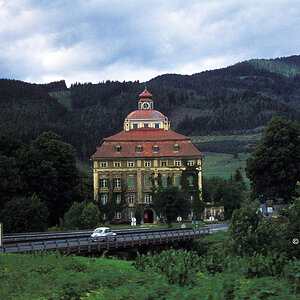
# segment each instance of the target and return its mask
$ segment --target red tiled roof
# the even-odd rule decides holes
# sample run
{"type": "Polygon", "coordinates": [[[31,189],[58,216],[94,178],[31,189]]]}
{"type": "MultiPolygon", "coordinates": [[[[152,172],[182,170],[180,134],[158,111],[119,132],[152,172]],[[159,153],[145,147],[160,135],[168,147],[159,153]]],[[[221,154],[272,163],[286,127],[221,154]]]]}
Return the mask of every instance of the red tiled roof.
{"type": "Polygon", "coordinates": [[[160,157],[185,157],[196,156],[201,157],[204,155],[189,141],[179,141],[175,143],[179,146],[179,152],[173,152],[174,141],[167,141],[147,142],[120,142],[119,143],[113,142],[104,142],[97,150],[92,156],[92,158],[132,158],[153,157],[151,158],[160,157]],[[143,151],[141,153],[137,153],[136,148],[137,145],[141,145],[143,147],[143,151]],[[116,149],[114,148],[118,145],[122,146],[120,153],[116,153],[116,149]],[[153,148],[154,144],[158,146],[158,153],[153,153],[153,148]]]}
{"type": "Polygon", "coordinates": [[[103,140],[108,141],[158,141],[179,140],[189,140],[189,138],[183,135],[177,133],[171,130],[158,129],[152,128],[141,128],[139,129],[132,129],[129,131],[122,131],[112,136],[108,137],[103,140]]]}
{"type": "Polygon", "coordinates": [[[97,150],[92,156],[92,158],[138,158],[147,157],[151,158],[160,157],[189,157],[194,156],[201,157],[204,155],[190,142],[189,138],[169,130],[165,131],[160,129],[154,130],[138,130],[132,130],[127,132],[123,131],[111,137],[105,139],[104,143],[97,150]],[[136,145],[140,145],[144,148],[140,154],[136,152],[136,145]],[[174,143],[179,146],[179,152],[174,152],[173,149],[174,143]],[[159,148],[158,153],[153,153],[153,147],[156,144],[159,148]],[[117,145],[121,145],[121,151],[117,154],[115,148],[117,145]]]}
{"type": "Polygon", "coordinates": [[[136,110],[132,112],[125,118],[130,119],[154,119],[165,118],[165,117],[161,112],[154,110],[136,110]]]}

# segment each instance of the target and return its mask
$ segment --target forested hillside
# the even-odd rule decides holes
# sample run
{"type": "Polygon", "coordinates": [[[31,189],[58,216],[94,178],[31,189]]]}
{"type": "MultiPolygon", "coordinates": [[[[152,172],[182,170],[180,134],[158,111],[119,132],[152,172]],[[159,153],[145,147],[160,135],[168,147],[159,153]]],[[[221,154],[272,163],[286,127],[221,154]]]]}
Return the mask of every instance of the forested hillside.
{"type": "MultiPolygon", "coordinates": [[[[248,131],[264,125],[275,115],[288,119],[300,121],[300,56],[294,56],[270,60],[252,60],[240,63],[226,68],[189,75],[166,74],[159,76],[146,83],[149,91],[153,94],[154,108],[160,111],[169,117],[172,129],[187,135],[197,135],[210,134],[217,132],[227,133],[248,131]]],[[[64,141],[69,142],[76,148],[79,158],[87,162],[103,138],[122,130],[124,118],[132,111],[137,109],[138,96],[144,89],[144,83],[134,82],[113,82],[109,81],[96,84],[87,83],[83,84],[79,83],[73,84],[68,90],[64,81],[56,82],[47,85],[31,84],[18,81],[1,79],[0,84],[0,123],[12,129],[24,142],[28,143],[44,131],[50,130],[62,136],[64,141]]]]}

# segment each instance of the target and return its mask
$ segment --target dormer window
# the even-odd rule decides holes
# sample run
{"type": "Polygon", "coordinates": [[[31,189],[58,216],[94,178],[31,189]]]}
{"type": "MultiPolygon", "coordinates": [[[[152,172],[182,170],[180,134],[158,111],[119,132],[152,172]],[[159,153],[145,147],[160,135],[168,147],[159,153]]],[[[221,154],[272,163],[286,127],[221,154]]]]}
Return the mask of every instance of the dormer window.
{"type": "Polygon", "coordinates": [[[137,145],[136,148],[136,152],[138,153],[142,153],[143,151],[143,147],[141,145],[137,145]]]}
{"type": "Polygon", "coordinates": [[[174,144],[173,147],[173,152],[179,152],[179,145],[178,144],[174,144]]]}
{"type": "Polygon", "coordinates": [[[120,145],[116,145],[118,146],[115,146],[116,153],[120,153],[122,147],[120,145]]]}
{"type": "Polygon", "coordinates": [[[159,147],[156,145],[154,145],[153,148],[153,153],[158,153],[159,147]]]}

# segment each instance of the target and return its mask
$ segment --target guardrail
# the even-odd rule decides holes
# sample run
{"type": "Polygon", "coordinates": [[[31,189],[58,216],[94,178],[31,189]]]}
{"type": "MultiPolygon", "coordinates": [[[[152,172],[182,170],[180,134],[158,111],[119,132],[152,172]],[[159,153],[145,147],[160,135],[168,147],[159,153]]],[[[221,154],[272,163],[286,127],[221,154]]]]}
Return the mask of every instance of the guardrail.
{"type": "Polygon", "coordinates": [[[169,244],[177,242],[190,241],[193,239],[206,235],[210,233],[208,228],[200,228],[198,229],[176,229],[154,230],[136,233],[122,234],[115,236],[115,240],[112,240],[111,237],[102,237],[95,242],[95,238],[86,237],[49,240],[35,241],[31,241],[26,243],[4,244],[2,248],[0,248],[0,253],[32,253],[36,251],[48,251],[55,250],[64,253],[84,253],[99,252],[107,250],[114,250],[118,249],[123,250],[127,248],[132,248],[142,246],[160,245],[169,244]]]}
{"type": "MultiPolygon", "coordinates": [[[[60,239],[69,238],[79,238],[88,237],[92,234],[93,230],[83,230],[81,231],[75,231],[55,232],[47,233],[43,232],[29,233],[25,233],[7,234],[3,236],[3,243],[8,244],[8,243],[21,242],[39,241],[46,240],[60,239]]],[[[150,230],[149,228],[138,229],[134,229],[130,228],[129,229],[125,228],[126,229],[122,229],[112,230],[112,231],[118,234],[125,234],[129,232],[132,233],[142,232],[150,230]]]]}

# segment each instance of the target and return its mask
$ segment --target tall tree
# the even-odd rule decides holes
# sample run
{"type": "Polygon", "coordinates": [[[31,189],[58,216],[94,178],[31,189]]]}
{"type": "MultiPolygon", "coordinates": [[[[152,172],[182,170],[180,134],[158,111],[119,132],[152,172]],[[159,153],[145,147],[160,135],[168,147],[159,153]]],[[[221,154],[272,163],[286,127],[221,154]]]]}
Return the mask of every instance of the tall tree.
{"type": "Polygon", "coordinates": [[[233,177],[233,179],[235,182],[240,183],[243,188],[246,189],[246,184],[241,173],[239,169],[236,169],[235,173],[233,177]]]}
{"type": "Polygon", "coordinates": [[[296,122],[287,121],[275,116],[268,124],[262,138],[261,143],[247,160],[246,172],[247,176],[251,181],[252,194],[253,198],[258,198],[263,202],[269,199],[289,203],[295,193],[297,181],[300,179],[300,124],[296,122]]]}
{"type": "Polygon", "coordinates": [[[20,176],[20,172],[18,164],[19,158],[18,160],[19,153],[24,146],[19,140],[14,137],[12,132],[0,125],[0,209],[3,209],[6,203],[14,197],[20,195],[23,190],[22,185],[22,181],[20,176]]]}
{"type": "Polygon", "coordinates": [[[80,181],[79,173],[76,164],[74,148],[69,144],[61,141],[61,137],[51,132],[44,132],[33,141],[30,147],[29,151],[24,152],[21,158],[21,169],[22,176],[27,185],[28,193],[36,193],[46,204],[50,213],[50,221],[51,225],[55,225],[68,209],[73,201],[82,201],[81,195],[77,194],[77,187],[80,181]]]}
{"type": "Polygon", "coordinates": [[[11,233],[20,232],[43,231],[47,229],[48,223],[49,212],[45,204],[37,195],[33,194],[32,196],[28,197],[16,197],[12,199],[6,204],[4,209],[1,212],[0,217],[4,225],[5,232],[11,233]]]}
{"type": "Polygon", "coordinates": [[[191,205],[185,192],[181,190],[176,186],[169,186],[165,187],[160,187],[155,191],[152,194],[153,203],[153,207],[157,214],[161,214],[164,215],[169,226],[175,221],[178,216],[186,217],[190,211],[191,205]]]}
{"type": "Polygon", "coordinates": [[[202,191],[199,190],[198,179],[199,174],[198,176],[199,171],[197,170],[198,166],[199,165],[189,166],[188,167],[187,160],[184,160],[183,163],[185,165],[186,169],[182,172],[180,180],[181,189],[183,190],[191,201],[191,208],[193,213],[193,217],[196,219],[200,219],[203,212],[205,208],[205,204],[201,200],[200,198],[202,191]]]}

